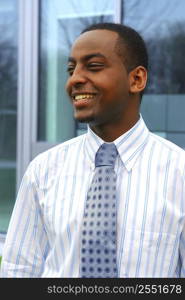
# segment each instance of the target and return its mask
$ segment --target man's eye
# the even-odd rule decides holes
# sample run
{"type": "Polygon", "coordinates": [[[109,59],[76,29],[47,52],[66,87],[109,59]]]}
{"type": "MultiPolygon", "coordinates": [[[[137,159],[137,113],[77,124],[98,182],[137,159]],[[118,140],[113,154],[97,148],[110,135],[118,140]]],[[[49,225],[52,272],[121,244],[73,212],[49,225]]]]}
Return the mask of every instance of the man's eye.
{"type": "Polygon", "coordinates": [[[104,65],[105,64],[99,63],[90,63],[86,66],[91,69],[97,70],[101,69],[104,65]]]}
{"type": "Polygon", "coordinates": [[[74,70],[74,67],[70,66],[68,66],[67,71],[69,74],[70,75],[72,75],[74,70]]]}

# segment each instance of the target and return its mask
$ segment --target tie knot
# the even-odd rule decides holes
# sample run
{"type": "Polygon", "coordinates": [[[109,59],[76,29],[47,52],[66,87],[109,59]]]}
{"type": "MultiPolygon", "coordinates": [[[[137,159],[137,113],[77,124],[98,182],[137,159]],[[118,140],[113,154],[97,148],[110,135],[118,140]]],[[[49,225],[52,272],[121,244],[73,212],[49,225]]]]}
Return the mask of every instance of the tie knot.
{"type": "Polygon", "coordinates": [[[95,165],[96,167],[101,166],[110,166],[114,167],[115,160],[118,154],[117,148],[116,147],[114,143],[105,143],[101,145],[96,154],[95,161],[95,165]]]}

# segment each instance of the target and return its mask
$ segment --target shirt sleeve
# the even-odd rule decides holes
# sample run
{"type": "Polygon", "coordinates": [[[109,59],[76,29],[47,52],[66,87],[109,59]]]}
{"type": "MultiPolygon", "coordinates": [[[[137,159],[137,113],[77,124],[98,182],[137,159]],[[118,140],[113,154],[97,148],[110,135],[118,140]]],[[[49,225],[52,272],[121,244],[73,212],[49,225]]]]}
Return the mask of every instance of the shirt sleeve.
{"type": "Polygon", "coordinates": [[[0,272],[1,272],[0,277],[8,277],[12,278],[19,277],[25,277],[29,278],[34,277],[41,277],[43,270],[45,261],[48,251],[49,244],[39,203],[39,198],[41,195],[35,180],[33,169],[30,164],[23,178],[18,194],[11,218],[3,250],[1,267],[0,272]]]}
{"type": "Polygon", "coordinates": [[[181,234],[180,245],[180,255],[181,265],[180,276],[181,278],[185,278],[185,225],[181,234]]]}

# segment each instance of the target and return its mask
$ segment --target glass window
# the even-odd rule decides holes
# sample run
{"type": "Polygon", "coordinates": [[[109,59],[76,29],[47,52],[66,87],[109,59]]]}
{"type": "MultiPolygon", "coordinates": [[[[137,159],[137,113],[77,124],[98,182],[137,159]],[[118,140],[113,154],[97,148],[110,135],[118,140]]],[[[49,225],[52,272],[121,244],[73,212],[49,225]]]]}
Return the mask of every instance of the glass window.
{"type": "Polygon", "coordinates": [[[185,70],[184,66],[185,62],[185,58],[184,54],[185,48],[185,2],[182,0],[157,0],[153,1],[143,0],[125,0],[123,3],[124,16],[123,21],[124,24],[129,25],[133,27],[140,32],[145,39],[147,43],[150,61],[149,60],[151,70],[148,84],[147,93],[164,94],[185,94],[185,83],[184,79],[185,75],[185,70]]]}
{"type": "Polygon", "coordinates": [[[66,140],[84,132],[86,125],[80,125],[74,121],[72,108],[65,91],[65,83],[68,76],[66,70],[67,60],[71,46],[75,38],[84,28],[92,23],[103,21],[113,21],[114,17],[114,0],[95,0],[85,1],[87,0],[62,0],[42,0],[41,3],[40,30],[40,64],[39,75],[40,73],[39,84],[38,125],[38,141],[58,142],[66,140]]]}
{"type": "Polygon", "coordinates": [[[176,142],[179,146],[184,147],[185,121],[184,115],[185,99],[185,67],[185,15],[185,1],[181,0],[157,0],[153,1],[143,0],[125,0],[123,3],[123,23],[134,28],[139,31],[144,38],[146,42],[149,54],[149,80],[145,95],[143,99],[141,110],[145,120],[152,131],[161,132],[165,132],[168,139],[176,142]]]}
{"type": "Polygon", "coordinates": [[[15,199],[16,177],[16,130],[17,108],[17,0],[1,0],[0,3],[0,232],[6,232],[12,211],[15,199]]]}

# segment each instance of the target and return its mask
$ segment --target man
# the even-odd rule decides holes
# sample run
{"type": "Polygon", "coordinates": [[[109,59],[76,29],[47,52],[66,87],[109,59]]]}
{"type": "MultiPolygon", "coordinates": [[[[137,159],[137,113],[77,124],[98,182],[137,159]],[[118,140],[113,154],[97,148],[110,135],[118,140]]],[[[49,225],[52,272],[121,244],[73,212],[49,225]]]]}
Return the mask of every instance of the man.
{"type": "MultiPolygon", "coordinates": [[[[147,79],[147,54],[145,45],[141,37],[134,29],[118,24],[104,23],[90,26],[76,40],[71,50],[68,66],[69,77],[66,88],[74,108],[74,115],[77,120],[88,123],[88,133],[80,136],[55,147],[35,158],[28,167],[21,185],[9,227],[3,255],[2,276],[7,277],[115,277],[141,277],[185,277],[185,156],[184,151],[172,143],[149,132],[139,112],[140,104],[147,79]],[[99,209],[99,222],[93,221],[94,213],[88,211],[89,198],[96,198],[97,186],[90,192],[91,182],[96,171],[95,160],[100,147],[110,145],[116,153],[113,166],[109,166],[113,175],[107,186],[108,191],[105,198],[110,196],[117,200],[112,205],[115,213],[106,212],[106,222],[99,209]],[[102,227],[111,222],[116,229],[111,232],[104,230],[106,237],[102,233],[102,227]],[[109,264],[101,274],[103,263],[109,264]],[[110,259],[113,266],[112,276],[110,272],[110,259]],[[86,248],[87,241],[93,247],[86,248]],[[111,252],[111,258],[103,256],[111,252]],[[94,237],[100,248],[94,244],[94,237]],[[91,223],[87,220],[91,213],[91,223]],[[117,213],[116,222],[112,220],[117,213]],[[99,233],[102,239],[97,239],[99,233]],[[98,251],[101,255],[97,256],[98,251]]],[[[104,206],[108,207],[109,203],[99,201],[98,209],[104,206]]],[[[99,182],[99,200],[104,193],[99,182]]],[[[97,184],[98,179],[92,183],[97,184]]]]}

